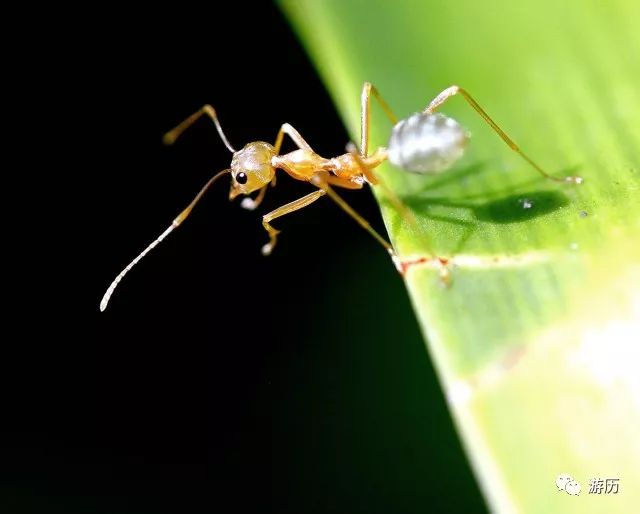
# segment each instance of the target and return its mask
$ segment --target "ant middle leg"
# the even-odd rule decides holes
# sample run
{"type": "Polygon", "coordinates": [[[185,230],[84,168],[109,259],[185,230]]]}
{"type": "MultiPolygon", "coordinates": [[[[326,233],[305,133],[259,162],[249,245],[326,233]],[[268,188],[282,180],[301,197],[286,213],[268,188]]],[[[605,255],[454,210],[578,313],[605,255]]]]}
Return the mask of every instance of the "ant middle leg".
{"type": "Polygon", "coordinates": [[[331,185],[349,189],[361,189],[362,185],[343,178],[334,176],[325,171],[319,171],[312,177],[310,181],[324,192],[363,228],[380,243],[391,257],[397,268],[400,264],[397,256],[390,243],[384,238],[359,214],[344,200],[334,191],[331,185]]]}
{"type": "Polygon", "coordinates": [[[502,130],[466,90],[456,85],[447,88],[435,97],[422,113],[431,114],[450,98],[458,94],[460,94],[467,102],[485,121],[513,151],[517,153],[535,169],[540,174],[551,181],[580,184],[584,180],[578,176],[569,176],[562,178],[554,177],[545,171],[522,151],[518,145],[502,130]]]}
{"type": "Polygon", "coordinates": [[[451,282],[449,268],[449,260],[437,257],[424,257],[417,259],[405,261],[400,259],[389,242],[385,239],[359,214],[344,200],[337,194],[331,186],[344,187],[351,189],[358,189],[358,185],[345,179],[331,175],[325,172],[318,172],[312,177],[311,182],[323,191],[385,248],[398,272],[404,276],[411,266],[432,262],[438,265],[440,278],[442,285],[448,287],[451,282]]]}

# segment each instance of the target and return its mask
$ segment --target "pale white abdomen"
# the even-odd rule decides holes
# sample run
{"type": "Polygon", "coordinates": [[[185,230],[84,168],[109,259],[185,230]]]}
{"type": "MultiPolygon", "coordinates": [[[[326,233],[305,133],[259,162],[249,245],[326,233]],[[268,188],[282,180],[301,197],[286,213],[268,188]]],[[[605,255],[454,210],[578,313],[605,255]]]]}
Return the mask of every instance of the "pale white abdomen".
{"type": "Polygon", "coordinates": [[[446,170],[458,159],[462,156],[469,134],[454,120],[441,114],[417,113],[397,123],[392,130],[387,149],[389,162],[398,167],[411,172],[422,173],[435,173],[446,170]]]}

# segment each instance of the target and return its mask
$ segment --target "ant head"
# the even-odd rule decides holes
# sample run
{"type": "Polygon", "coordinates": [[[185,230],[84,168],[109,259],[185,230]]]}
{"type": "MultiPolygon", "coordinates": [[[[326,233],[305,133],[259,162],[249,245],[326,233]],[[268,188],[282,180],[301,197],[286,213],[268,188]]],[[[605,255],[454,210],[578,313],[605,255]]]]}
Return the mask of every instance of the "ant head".
{"type": "Polygon", "coordinates": [[[242,194],[246,195],[267,185],[273,178],[275,174],[275,170],[271,163],[273,155],[275,157],[275,150],[273,146],[264,142],[253,142],[248,144],[242,149],[234,153],[232,160],[231,167],[232,181],[229,196],[230,200],[234,199],[237,195],[242,194]]]}

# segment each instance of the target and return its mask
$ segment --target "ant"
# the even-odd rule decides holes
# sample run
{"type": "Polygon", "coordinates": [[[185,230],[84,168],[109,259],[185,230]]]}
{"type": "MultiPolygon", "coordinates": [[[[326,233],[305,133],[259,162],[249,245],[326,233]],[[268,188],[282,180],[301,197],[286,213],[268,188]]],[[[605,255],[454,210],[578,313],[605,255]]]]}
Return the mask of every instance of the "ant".
{"type": "MultiPolygon", "coordinates": [[[[456,85],[447,88],[434,98],[424,110],[399,121],[378,91],[371,83],[365,81],[361,95],[361,143],[359,152],[353,143],[347,144],[347,152],[334,158],[324,158],[317,154],[294,127],[285,122],[281,127],[273,145],[261,141],[251,142],[238,151],[230,144],[223,131],[213,106],[206,105],[163,136],[164,143],[170,145],[189,127],[203,115],[211,118],[223,143],[232,154],[231,167],[216,174],[208,181],[191,202],[173,221],[166,230],[121,271],[106,291],[100,304],[100,310],[104,311],[116,287],[129,270],[185,220],[205,193],[216,180],[227,173],[231,175],[230,201],[241,194],[246,195],[241,204],[244,209],[253,210],[263,202],[268,186],[276,185],[276,169],[281,169],[295,179],[311,183],[318,189],[263,216],[262,223],[270,240],[262,247],[263,256],[271,254],[280,232],[270,224],[273,220],[306,207],[326,195],[334,201],[379,242],[391,257],[398,271],[403,273],[409,264],[401,262],[390,243],[376,231],[334,191],[333,187],[349,189],[362,189],[365,183],[384,186],[389,198],[406,217],[412,218],[404,206],[376,175],[374,169],[387,160],[395,166],[409,172],[424,174],[432,174],[446,170],[463,154],[469,135],[454,119],[433,112],[449,99],[459,94],[490,126],[507,145],[524,159],[540,174],[547,179],[559,182],[580,184],[583,178],[576,176],[558,178],[548,174],[522,151],[489,116],[467,91],[456,85]],[[369,113],[372,94],[394,126],[387,147],[380,147],[369,155],[369,113]],[[279,154],[286,134],[299,149],[285,154],[279,154]],[[247,196],[258,190],[256,198],[247,196]]],[[[446,258],[436,258],[442,266],[441,278],[446,282],[448,275],[446,258]]]]}

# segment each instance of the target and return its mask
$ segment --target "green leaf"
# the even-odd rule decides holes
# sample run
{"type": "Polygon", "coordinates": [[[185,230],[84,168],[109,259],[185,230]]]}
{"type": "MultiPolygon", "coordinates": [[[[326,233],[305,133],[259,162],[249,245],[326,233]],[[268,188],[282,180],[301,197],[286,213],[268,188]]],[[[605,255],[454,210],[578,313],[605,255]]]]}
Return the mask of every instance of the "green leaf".
{"type": "MultiPolygon", "coordinates": [[[[585,179],[582,185],[559,184],[543,179],[523,159],[509,149],[462,98],[451,99],[440,110],[466,126],[473,135],[465,157],[441,176],[414,176],[385,164],[379,173],[418,217],[416,225],[406,222],[376,188],[390,238],[402,259],[438,256],[452,258],[452,287],[440,287],[436,265],[413,266],[404,277],[455,421],[489,507],[499,512],[632,512],[640,503],[640,29],[640,3],[634,1],[534,0],[512,1],[315,1],[281,1],[314,61],[357,143],[362,83],[371,80],[401,119],[422,109],[444,88],[455,83],[465,88],[528,155],[555,176],[580,175],[585,179]],[[590,478],[620,478],[619,493],[588,493],[590,478]],[[566,472],[582,485],[578,498],[556,490],[555,478],[566,472]]],[[[372,143],[385,146],[392,127],[374,101],[372,105],[372,143]]]]}

